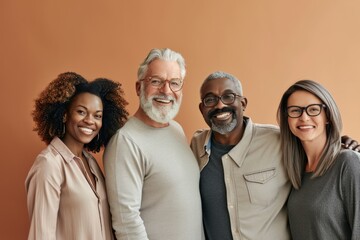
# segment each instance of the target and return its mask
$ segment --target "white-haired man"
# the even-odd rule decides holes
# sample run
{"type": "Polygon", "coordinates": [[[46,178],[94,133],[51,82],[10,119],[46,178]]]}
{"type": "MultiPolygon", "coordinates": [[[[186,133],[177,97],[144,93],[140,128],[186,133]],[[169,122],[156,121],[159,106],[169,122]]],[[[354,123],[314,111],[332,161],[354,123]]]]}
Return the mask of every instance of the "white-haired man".
{"type": "Polygon", "coordinates": [[[172,120],[178,112],[182,98],[182,87],[186,71],[184,59],[180,54],[169,49],[152,49],[140,66],[138,72],[138,80],[136,84],[136,92],[140,99],[139,109],[113,137],[107,146],[104,155],[104,161],[107,190],[113,222],[113,226],[117,239],[132,239],[141,240],[145,239],[168,240],[198,240],[203,239],[201,204],[199,189],[199,168],[185,136],[182,128],[176,121],[172,120]]]}

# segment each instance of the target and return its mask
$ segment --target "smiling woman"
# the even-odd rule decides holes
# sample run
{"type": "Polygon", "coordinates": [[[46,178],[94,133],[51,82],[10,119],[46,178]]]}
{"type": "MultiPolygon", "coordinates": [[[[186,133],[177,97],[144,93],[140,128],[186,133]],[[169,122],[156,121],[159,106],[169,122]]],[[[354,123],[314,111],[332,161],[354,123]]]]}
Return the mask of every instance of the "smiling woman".
{"type": "Polygon", "coordinates": [[[311,80],[301,80],[290,86],[284,93],[281,99],[278,110],[278,119],[280,127],[280,136],[284,166],[293,188],[289,196],[287,204],[289,223],[292,239],[357,239],[360,235],[360,213],[359,209],[360,195],[360,154],[354,151],[342,149],[341,140],[342,121],[339,108],[329,91],[320,84],[311,80]]]}
{"type": "Polygon", "coordinates": [[[127,119],[128,114],[124,107],[128,104],[123,97],[123,92],[120,84],[107,79],[99,79],[89,82],[76,73],[67,72],[60,75],[48,85],[35,102],[35,108],[33,112],[33,118],[36,125],[35,130],[42,139],[48,145],[37,157],[26,179],[27,201],[31,224],[28,239],[114,239],[105,188],[104,177],[96,161],[88,151],[98,152],[102,146],[106,145],[118,128],[122,127],[127,119]]]}

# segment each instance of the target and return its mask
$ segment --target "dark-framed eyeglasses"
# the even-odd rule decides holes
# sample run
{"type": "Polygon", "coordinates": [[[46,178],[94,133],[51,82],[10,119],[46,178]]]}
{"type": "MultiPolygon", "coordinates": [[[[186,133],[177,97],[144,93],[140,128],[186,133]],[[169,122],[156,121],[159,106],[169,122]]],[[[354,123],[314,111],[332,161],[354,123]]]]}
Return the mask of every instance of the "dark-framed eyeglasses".
{"type": "Polygon", "coordinates": [[[226,93],[220,96],[210,95],[206,96],[201,100],[205,107],[213,107],[217,105],[220,99],[222,103],[228,105],[233,104],[236,98],[237,97],[241,97],[243,96],[233,93],[226,93]]]}
{"type": "Polygon", "coordinates": [[[168,80],[162,79],[158,77],[154,76],[153,78],[152,76],[140,80],[140,81],[144,81],[145,80],[149,82],[151,86],[152,86],[159,89],[163,87],[167,81],[169,84],[170,89],[174,92],[180,91],[182,89],[183,85],[183,80],[179,78],[176,78],[168,80]]]}
{"type": "Polygon", "coordinates": [[[308,116],[313,117],[318,116],[321,112],[323,108],[326,108],[326,105],[322,104],[311,104],[305,107],[295,106],[291,106],[287,107],[287,113],[288,117],[293,118],[297,118],[301,117],[304,111],[305,111],[308,116]]]}

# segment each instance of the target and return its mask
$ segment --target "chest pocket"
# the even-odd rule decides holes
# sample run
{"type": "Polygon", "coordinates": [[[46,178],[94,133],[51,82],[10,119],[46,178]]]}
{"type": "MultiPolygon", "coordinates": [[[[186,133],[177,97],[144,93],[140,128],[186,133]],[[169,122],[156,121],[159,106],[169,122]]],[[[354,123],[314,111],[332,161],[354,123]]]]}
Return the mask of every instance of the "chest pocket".
{"type": "Polygon", "coordinates": [[[254,204],[267,205],[271,203],[276,197],[279,189],[278,188],[276,178],[277,172],[275,166],[274,168],[264,169],[256,172],[248,173],[243,175],[245,180],[250,202],[254,204]]]}

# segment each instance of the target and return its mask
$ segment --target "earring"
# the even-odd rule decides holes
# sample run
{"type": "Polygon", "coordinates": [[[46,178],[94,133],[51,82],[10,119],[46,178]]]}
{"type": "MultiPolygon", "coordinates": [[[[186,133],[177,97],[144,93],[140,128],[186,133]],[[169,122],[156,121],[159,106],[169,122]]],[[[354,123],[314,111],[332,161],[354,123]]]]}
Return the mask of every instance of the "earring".
{"type": "Polygon", "coordinates": [[[97,136],[97,141],[99,141],[100,135],[99,137],[99,132],[97,136]]]}
{"type": "Polygon", "coordinates": [[[65,125],[66,121],[66,112],[63,116],[63,126],[62,137],[65,135],[66,129],[65,125]]]}

